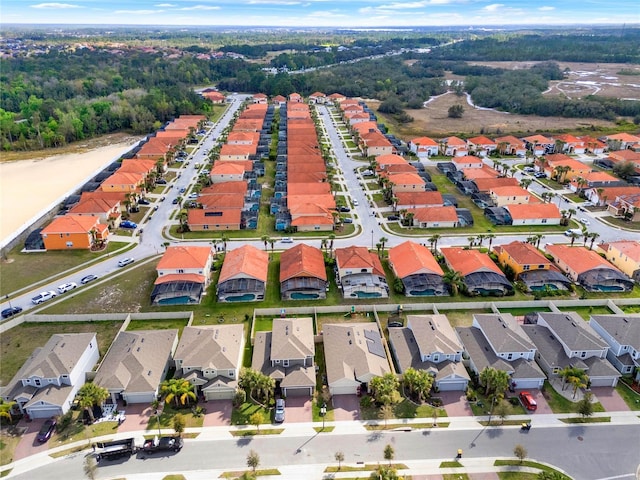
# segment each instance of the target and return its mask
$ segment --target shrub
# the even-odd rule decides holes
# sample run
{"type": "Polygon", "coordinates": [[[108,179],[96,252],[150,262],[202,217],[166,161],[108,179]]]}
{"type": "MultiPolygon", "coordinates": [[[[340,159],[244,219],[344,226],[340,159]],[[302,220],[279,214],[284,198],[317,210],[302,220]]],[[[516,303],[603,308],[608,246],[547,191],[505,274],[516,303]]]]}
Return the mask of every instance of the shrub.
{"type": "Polygon", "coordinates": [[[371,397],[367,395],[363,397],[362,397],[360,401],[360,406],[363,408],[372,408],[374,403],[372,397],[371,397]]]}

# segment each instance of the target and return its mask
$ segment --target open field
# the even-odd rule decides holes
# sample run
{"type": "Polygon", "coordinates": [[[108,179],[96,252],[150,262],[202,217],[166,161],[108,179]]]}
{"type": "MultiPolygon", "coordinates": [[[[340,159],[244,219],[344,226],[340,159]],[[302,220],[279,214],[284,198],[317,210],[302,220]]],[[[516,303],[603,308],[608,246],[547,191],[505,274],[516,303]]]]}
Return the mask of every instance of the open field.
{"type": "Polygon", "coordinates": [[[614,128],[616,123],[604,120],[516,115],[492,110],[477,109],[469,105],[465,97],[459,97],[451,93],[440,96],[428,103],[426,107],[418,110],[406,109],[407,113],[414,118],[413,122],[406,124],[400,124],[391,117],[377,112],[380,101],[367,99],[367,104],[379,115],[379,119],[388,127],[390,132],[406,140],[423,135],[438,137],[453,135],[469,136],[483,134],[494,136],[513,134],[517,136],[524,136],[532,133],[565,131],[590,133],[592,126],[603,128],[614,128]],[[448,109],[455,104],[463,105],[464,113],[461,119],[448,118],[448,109]]]}

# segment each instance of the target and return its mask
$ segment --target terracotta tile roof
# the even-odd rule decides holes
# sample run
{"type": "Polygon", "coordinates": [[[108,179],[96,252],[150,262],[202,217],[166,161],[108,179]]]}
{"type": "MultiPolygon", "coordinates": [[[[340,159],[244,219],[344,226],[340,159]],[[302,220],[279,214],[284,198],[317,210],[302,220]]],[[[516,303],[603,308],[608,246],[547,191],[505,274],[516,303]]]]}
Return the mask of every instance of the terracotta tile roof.
{"type": "Polygon", "coordinates": [[[514,220],[531,219],[560,219],[562,216],[559,209],[556,204],[550,203],[531,203],[527,204],[513,204],[505,206],[514,220]]]}
{"type": "Polygon", "coordinates": [[[80,201],[69,210],[68,214],[88,214],[92,213],[97,214],[106,214],[112,210],[120,202],[117,200],[113,200],[97,198],[85,198],[83,201],[82,197],[80,201]]]}
{"type": "Polygon", "coordinates": [[[66,215],[54,218],[51,223],[42,230],[40,234],[64,234],[68,233],[72,234],[85,233],[89,233],[94,227],[98,232],[102,232],[107,227],[100,224],[98,217],[92,216],[84,216],[68,214],[66,215]]]}
{"type": "Polygon", "coordinates": [[[582,144],[583,142],[578,138],[572,135],[568,134],[560,134],[553,137],[555,140],[559,140],[566,143],[573,144],[582,144]]]}
{"type": "Polygon", "coordinates": [[[443,202],[442,193],[435,191],[422,191],[420,192],[399,192],[395,193],[395,197],[399,200],[397,202],[398,206],[402,206],[407,208],[411,208],[411,206],[418,206],[427,205],[442,206],[443,202]]]}
{"type": "Polygon", "coordinates": [[[425,185],[425,180],[416,173],[393,173],[388,177],[391,182],[396,186],[403,185],[425,185]]]}
{"type": "Polygon", "coordinates": [[[281,254],[280,263],[280,282],[296,277],[314,277],[326,281],[327,279],[323,253],[320,249],[301,243],[287,250],[281,254]]]}
{"type": "Polygon", "coordinates": [[[176,145],[180,143],[184,139],[188,136],[189,132],[187,128],[186,130],[171,130],[167,131],[163,130],[156,131],[155,134],[156,138],[161,138],[166,141],[170,141],[172,145],[176,145]]]}
{"type": "Polygon", "coordinates": [[[384,170],[380,171],[379,170],[379,174],[384,177],[389,178],[392,174],[407,173],[417,173],[417,169],[413,166],[407,163],[403,164],[397,164],[387,165],[384,170]]]}
{"type": "Polygon", "coordinates": [[[496,142],[492,140],[485,136],[478,136],[467,139],[467,142],[475,145],[494,146],[496,145],[496,142]]]}
{"type": "Polygon", "coordinates": [[[462,146],[466,147],[466,142],[458,137],[452,136],[450,137],[442,138],[441,143],[451,146],[462,146]]]}
{"type": "Polygon", "coordinates": [[[200,209],[189,209],[187,221],[189,225],[195,226],[204,225],[213,225],[230,226],[233,228],[239,228],[241,217],[241,209],[235,209],[214,210],[200,209]],[[216,215],[210,215],[214,211],[216,215]]]}
{"type": "Polygon", "coordinates": [[[597,268],[607,268],[617,270],[616,268],[594,251],[581,246],[573,246],[558,244],[547,244],[545,250],[555,258],[562,261],[578,274],[597,268]]]}
{"type": "Polygon", "coordinates": [[[510,196],[514,196],[518,197],[527,196],[531,197],[532,196],[530,192],[519,186],[500,186],[498,187],[494,187],[490,189],[490,192],[498,197],[510,196]]]}
{"type": "Polygon", "coordinates": [[[218,161],[214,165],[210,173],[211,176],[218,175],[235,175],[242,174],[246,171],[244,166],[240,165],[235,162],[218,161]]]}
{"type": "Polygon", "coordinates": [[[438,144],[436,141],[429,137],[424,136],[426,137],[419,137],[413,139],[409,142],[415,145],[428,146],[437,146],[438,144]]]}
{"type": "Polygon", "coordinates": [[[187,246],[178,245],[176,246],[168,246],[157,265],[156,270],[171,270],[181,268],[193,269],[194,268],[204,268],[207,264],[211,255],[211,247],[187,246]]]}
{"type": "Polygon", "coordinates": [[[519,186],[519,182],[516,178],[510,177],[491,177],[487,178],[474,178],[473,181],[476,185],[480,192],[487,192],[492,188],[508,186],[519,186]]]}
{"type": "Polygon", "coordinates": [[[399,164],[403,165],[408,163],[406,159],[399,155],[393,154],[382,155],[378,156],[375,160],[378,168],[383,169],[382,167],[389,165],[399,164]]]}
{"type": "Polygon", "coordinates": [[[253,95],[253,98],[262,99],[266,99],[268,98],[266,94],[261,93],[257,93],[253,95]]]}
{"type": "Polygon", "coordinates": [[[193,273],[185,273],[181,274],[169,274],[158,277],[153,284],[156,285],[173,282],[192,282],[197,283],[204,284],[206,280],[205,276],[193,273]]]}
{"type": "Polygon", "coordinates": [[[467,180],[486,179],[493,179],[498,178],[499,174],[496,170],[484,164],[482,168],[465,168],[461,169],[464,176],[467,180]]]}
{"type": "Polygon", "coordinates": [[[244,181],[231,181],[227,182],[222,182],[214,184],[201,190],[200,194],[201,196],[208,195],[229,194],[233,194],[232,193],[245,195],[248,189],[248,184],[244,181]]]}
{"type": "Polygon", "coordinates": [[[456,208],[453,206],[434,206],[430,207],[416,208],[411,210],[411,213],[414,213],[414,220],[423,223],[440,221],[443,222],[458,222],[458,216],[456,212],[456,208]]]}
{"type": "Polygon", "coordinates": [[[614,201],[617,197],[625,195],[629,195],[640,194],[640,186],[623,186],[621,187],[603,187],[602,193],[598,195],[601,200],[605,197],[610,202],[614,201]]]}
{"type": "Polygon", "coordinates": [[[326,95],[324,93],[320,92],[315,92],[311,94],[310,97],[317,97],[315,98],[322,97],[326,97],[326,95]]]}
{"type": "MultiPolygon", "coordinates": [[[[606,172],[600,171],[595,171],[584,174],[580,177],[589,182],[609,182],[618,181],[618,178],[606,172]]],[[[577,184],[577,177],[572,179],[571,183],[577,184]]]]}
{"type": "Polygon", "coordinates": [[[224,144],[220,150],[220,157],[231,156],[243,156],[247,157],[256,153],[257,149],[257,144],[224,144]]]}
{"type": "Polygon", "coordinates": [[[245,204],[244,194],[231,193],[229,194],[205,195],[201,195],[198,198],[198,202],[203,205],[203,208],[207,210],[228,209],[237,209],[242,210],[245,204]]]}
{"type": "Polygon", "coordinates": [[[631,240],[623,240],[619,241],[614,241],[603,244],[599,247],[606,252],[608,248],[615,250],[621,253],[627,257],[637,262],[640,262],[640,242],[631,240]]]}
{"type": "Polygon", "coordinates": [[[620,161],[620,160],[625,161],[630,161],[634,162],[640,160],[640,153],[629,149],[624,149],[626,150],[622,150],[609,152],[609,157],[612,159],[620,161]]]}
{"type": "Polygon", "coordinates": [[[553,139],[537,134],[539,135],[527,136],[529,137],[524,137],[523,140],[530,143],[545,144],[553,144],[555,143],[553,139]]]}
{"type": "Polygon", "coordinates": [[[124,172],[133,173],[146,174],[152,171],[156,170],[156,160],[144,159],[124,159],[118,172],[124,172]]]}
{"type": "Polygon", "coordinates": [[[233,144],[236,142],[249,142],[252,144],[256,144],[259,142],[260,134],[259,132],[243,132],[245,131],[235,132],[233,131],[228,134],[227,139],[227,144],[233,144]]]}
{"type": "Polygon", "coordinates": [[[291,220],[291,225],[295,227],[307,226],[311,225],[326,226],[334,224],[333,218],[328,214],[321,215],[313,216],[311,215],[299,216],[291,220]]]}
{"type": "Polygon", "coordinates": [[[582,141],[585,145],[585,146],[589,148],[593,148],[594,145],[597,149],[597,147],[602,148],[606,147],[606,144],[595,138],[590,136],[581,136],[577,138],[582,141]]]}
{"type": "Polygon", "coordinates": [[[247,119],[239,118],[234,125],[233,130],[237,132],[240,131],[253,131],[258,132],[262,129],[263,119],[247,119]]]}
{"type": "Polygon", "coordinates": [[[287,174],[287,180],[288,184],[297,183],[321,182],[326,181],[327,177],[326,171],[321,172],[295,171],[294,172],[288,171],[287,174]]]}
{"type": "Polygon", "coordinates": [[[103,181],[102,186],[117,185],[135,185],[137,186],[143,183],[144,179],[143,175],[139,173],[123,172],[116,172],[115,173],[103,181]]]}
{"type": "Polygon", "coordinates": [[[336,263],[339,269],[372,269],[374,274],[384,277],[385,276],[383,267],[377,254],[368,251],[366,247],[356,246],[350,246],[352,247],[336,248],[335,253],[336,263]]]}
{"type": "Polygon", "coordinates": [[[287,194],[291,196],[304,195],[316,195],[331,194],[330,184],[326,182],[311,182],[307,183],[288,183],[287,188],[287,194]]]}
{"type": "Polygon", "coordinates": [[[495,143],[498,145],[502,143],[504,143],[513,146],[520,146],[524,147],[524,142],[520,139],[516,138],[515,136],[510,135],[506,136],[499,137],[495,139],[495,143]]]}
{"type": "Polygon", "coordinates": [[[222,93],[214,91],[213,92],[209,92],[203,93],[203,96],[208,99],[212,101],[217,102],[224,101],[226,97],[222,93]]]}
{"type": "Polygon", "coordinates": [[[482,159],[476,156],[472,155],[463,155],[465,156],[455,157],[450,161],[456,165],[461,164],[472,164],[483,165],[483,163],[482,159]]]}
{"type": "Polygon", "coordinates": [[[558,166],[566,166],[570,167],[572,171],[590,170],[590,167],[579,161],[567,156],[563,154],[553,154],[546,156],[547,162],[548,167],[552,169],[558,166]]]}
{"type": "Polygon", "coordinates": [[[326,208],[322,206],[312,202],[305,202],[303,196],[299,201],[289,205],[289,210],[292,216],[292,217],[307,216],[318,216],[332,218],[330,211],[326,208]]]}
{"type": "Polygon", "coordinates": [[[250,245],[245,245],[233,250],[227,251],[219,277],[218,284],[235,277],[251,277],[266,282],[268,269],[269,256],[267,252],[256,248],[250,245]]]}
{"type": "Polygon", "coordinates": [[[286,102],[286,97],[285,97],[281,95],[276,95],[275,98],[274,96],[272,100],[275,104],[275,102],[280,103],[286,102]]]}
{"type": "Polygon", "coordinates": [[[324,210],[330,210],[336,208],[335,200],[332,194],[328,193],[329,194],[319,194],[297,195],[287,195],[287,205],[291,211],[299,205],[306,204],[313,204],[324,210]]]}
{"type": "Polygon", "coordinates": [[[293,161],[295,162],[289,162],[287,166],[287,170],[288,178],[290,173],[302,172],[311,173],[313,172],[318,173],[323,173],[326,178],[326,167],[323,161],[309,162],[308,164],[293,161]]]}
{"type": "Polygon", "coordinates": [[[106,192],[101,190],[97,190],[92,192],[82,192],[80,202],[89,199],[103,199],[110,202],[124,202],[126,198],[126,192],[106,192]]]}
{"type": "Polygon", "coordinates": [[[618,140],[624,142],[640,142],[640,137],[624,132],[620,133],[606,136],[605,138],[609,140],[618,140]]]}
{"type": "Polygon", "coordinates": [[[524,242],[514,241],[510,243],[495,247],[494,250],[498,254],[502,251],[506,252],[514,261],[516,263],[520,265],[554,265],[553,262],[540,252],[534,245],[524,242]]]}
{"type": "Polygon", "coordinates": [[[336,100],[343,99],[347,98],[342,94],[338,93],[333,93],[328,96],[331,100],[336,100]]]}
{"type": "Polygon", "coordinates": [[[443,275],[443,271],[428,248],[411,241],[407,241],[389,250],[389,260],[396,276],[402,279],[410,275],[425,273],[443,275]]]}
{"type": "MultiPolygon", "coordinates": [[[[367,147],[378,147],[391,146],[390,142],[382,133],[378,131],[370,132],[361,135],[362,142],[363,141],[367,147]]],[[[366,123],[365,121],[361,123],[366,123]]]]}
{"type": "Polygon", "coordinates": [[[488,255],[472,249],[467,250],[459,247],[444,247],[440,249],[447,263],[452,270],[461,272],[462,275],[465,276],[478,271],[488,271],[504,275],[500,269],[491,259],[488,255]]]}

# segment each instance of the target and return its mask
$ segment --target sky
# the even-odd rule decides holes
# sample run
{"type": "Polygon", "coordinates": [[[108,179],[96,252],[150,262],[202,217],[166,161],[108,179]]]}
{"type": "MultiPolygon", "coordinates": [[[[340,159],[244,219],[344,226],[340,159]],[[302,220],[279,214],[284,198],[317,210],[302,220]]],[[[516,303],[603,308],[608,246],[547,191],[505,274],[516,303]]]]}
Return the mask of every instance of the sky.
{"type": "Polygon", "coordinates": [[[546,26],[577,24],[591,25],[596,24],[627,25],[640,23],[640,2],[635,0],[404,0],[228,0],[77,0],[39,1],[35,0],[0,0],[0,18],[2,23],[41,24],[59,24],[225,26],[324,27],[363,27],[458,26],[493,26],[533,25],[546,26]]]}

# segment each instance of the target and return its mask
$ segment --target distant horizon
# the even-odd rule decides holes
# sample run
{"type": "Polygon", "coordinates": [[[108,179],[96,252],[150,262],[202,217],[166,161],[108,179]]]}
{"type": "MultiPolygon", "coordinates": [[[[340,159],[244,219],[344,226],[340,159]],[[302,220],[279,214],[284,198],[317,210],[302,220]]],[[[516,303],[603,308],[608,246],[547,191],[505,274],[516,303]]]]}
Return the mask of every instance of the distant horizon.
{"type": "Polygon", "coordinates": [[[640,24],[640,9],[636,0],[619,0],[614,3],[606,0],[543,0],[539,2],[528,0],[457,0],[353,0],[346,2],[338,0],[139,0],[135,2],[120,0],[105,2],[98,0],[61,0],[53,2],[33,0],[4,0],[2,6],[3,26],[148,27],[270,28],[407,29],[430,28],[485,28],[489,29],[538,28],[616,26],[635,26],[640,24]]]}

